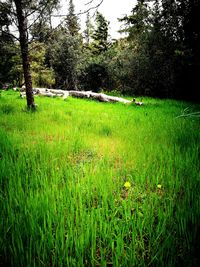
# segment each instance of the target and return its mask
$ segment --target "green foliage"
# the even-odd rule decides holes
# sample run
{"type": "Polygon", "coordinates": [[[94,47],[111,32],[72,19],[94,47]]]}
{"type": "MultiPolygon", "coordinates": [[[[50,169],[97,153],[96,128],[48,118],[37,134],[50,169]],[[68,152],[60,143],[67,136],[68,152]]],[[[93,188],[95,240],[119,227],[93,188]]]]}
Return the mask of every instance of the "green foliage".
{"type": "Polygon", "coordinates": [[[74,6],[73,1],[70,1],[69,4],[68,16],[65,22],[65,27],[59,28],[55,34],[55,38],[53,37],[51,41],[50,48],[49,50],[51,54],[50,58],[51,64],[55,72],[56,86],[68,90],[77,90],[77,85],[78,65],[80,60],[80,56],[82,48],[82,38],[79,32],[79,28],[78,21],[77,17],[74,12],[74,6]]]}
{"type": "Polygon", "coordinates": [[[34,40],[39,42],[41,43],[45,43],[47,44],[49,40],[49,36],[51,33],[51,29],[50,27],[45,21],[41,20],[37,22],[36,22],[31,26],[30,31],[31,35],[34,40]]]}
{"type": "Polygon", "coordinates": [[[94,30],[94,26],[92,25],[89,12],[87,14],[86,23],[86,27],[83,33],[84,38],[87,46],[89,46],[90,42],[91,44],[92,37],[94,30]]]}
{"type": "Polygon", "coordinates": [[[106,68],[102,64],[92,63],[84,70],[84,76],[82,77],[83,81],[83,85],[85,89],[86,90],[90,90],[94,92],[99,92],[104,86],[104,82],[107,78],[108,74],[106,68]]]}
{"type": "Polygon", "coordinates": [[[182,1],[178,0],[173,2],[173,8],[170,4],[170,1],[164,0],[162,1],[163,13],[162,13],[165,18],[163,27],[168,34],[168,36],[174,40],[176,44],[175,51],[181,51],[177,56],[176,52],[175,61],[175,92],[177,97],[183,97],[188,99],[199,100],[198,91],[196,86],[199,82],[200,68],[200,55],[199,51],[200,41],[200,30],[198,26],[200,21],[199,17],[200,5],[200,1],[188,1],[190,0],[182,1]],[[169,31],[172,27],[173,32],[169,31]]]}
{"type": "Polygon", "coordinates": [[[14,42],[14,40],[10,33],[9,27],[11,23],[10,12],[11,14],[11,8],[10,3],[2,2],[0,4],[0,59],[1,57],[0,64],[0,83],[4,83],[6,82],[15,83],[17,79],[18,81],[18,72],[13,70],[16,68],[17,63],[15,59],[19,52],[17,46],[14,42]]]}
{"type": "Polygon", "coordinates": [[[51,88],[55,83],[55,81],[54,74],[52,69],[45,66],[46,44],[39,42],[32,42],[30,46],[30,57],[31,69],[33,85],[35,86],[42,87],[47,87],[51,88]]]}
{"type": "Polygon", "coordinates": [[[0,31],[1,29],[0,33],[3,29],[6,29],[8,32],[8,27],[11,23],[10,14],[11,11],[11,7],[10,3],[4,2],[1,1],[0,4],[0,31]]]}
{"type": "Polygon", "coordinates": [[[109,23],[101,13],[97,12],[95,20],[96,24],[96,28],[95,28],[92,36],[93,40],[92,45],[92,49],[93,53],[98,55],[107,50],[109,46],[108,37],[108,27],[109,23]]]}
{"type": "Polygon", "coordinates": [[[75,13],[75,8],[73,2],[73,0],[70,0],[69,3],[68,16],[67,14],[66,23],[67,33],[71,36],[77,36],[79,33],[80,28],[78,23],[78,19],[75,13]]]}
{"type": "Polygon", "coordinates": [[[19,50],[18,46],[14,44],[13,40],[7,35],[2,34],[0,37],[0,59],[1,57],[0,64],[0,81],[3,83],[7,82],[14,83],[18,83],[20,80],[20,75],[21,71],[18,69],[19,63],[20,65],[21,61],[18,55],[19,55],[19,50]]]}
{"type": "Polygon", "coordinates": [[[19,98],[17,93],[5,91],[0,99],[0,214],[0,261],[3,266],[126,266],[164,266],[198,266],[200,205],[199,200],[200,181],[199,176],[199,149],[200,139],[199,118],[191,117],[175,118],[188,108],[194,112],[199,110],[199,106],[185,102],[144,98],[145,105],[141,107],[130,105],[112,104],[69,98],[66,103],[59,99],[38,98],[39,109],[37,113],[24,112],[25,100],[19,98]],[[27,143],[27,136],[31,138],[27,143]],[[6,106],[9,111],[5,113],[6,106]]]}
{"type": "Polygon", "coordinates": [[[150,19],[150,9],[147,3],[148,3],[148,0],[147,1],[143,0],[138,0],[136,5],[132,10],[131,15],[127,16],[127,15],[121,19],[118,20],[125,23],[125,28],[120,32],[127,32],[129,35],[129,39],[131,39],[142,38],[145,33],[151,28],[150,19]]]}
{"type": "Polygon", "coordinates": [[[80,40],[79,36],[73,37],[64,35],[64,36],[59,38],[59,43],[55,44],[54,47],[52,65],[54,69],[56,76],[56,85],[59,87],[69,90],[76,90],[77,88],[77,67],[79,59],[80,53],[80,40]]]}
{"type": "MultiPolygon", "coordinates": [[[[142,0],[138,0],[132,11],[120,20],[124,25],[122,32],[126,32],[126,37],[110,42],[108,34],[109,23],[101,13],[97,12],[94,27],[88,12],[85,31],[81,35],[73,0],[69,1],[68,14],[63,25],[52,31],[51,18],[50,14],[58,4],[57,0],[48,1],[23,1],[28,13],[35,12],[41,15],[39,20],[32,25],[30,32],[38,44],[32,43],[30,48],[31,54],[31,64],[34,84],[38,86],[45,86],[50,87],[54,86],[64,88],[68,90],[81,89],[99,90],[101,88],[108,91],[114,90],[123,94],[134,95],[145,95],[163,98],[179,98],[199,101],[198,88],[200,73],[200,36],[199,17],[200,1],[142,0]]],[[[0,21],[1,34],[0,39],[0,53],[1,57],[0,68],[0,83],[15,81],[12,83],[22,85],[22,66],[17,45],[9,34],[9,26],[12,21],[9,4],[1,2],[0,21]]]]}
{"type": "Polygon", "coordinates": [[[129,46],[120,54],[125,56],[122,61],[126,71],[126,76],[129,84],[127,88],[132,88],[132,92],[139,94],[147,94],[152,96],[174,98],[185,98],[197,100],[197,90],[194,83],[197,83],[200,71],[199,60],[199,52],[194,48],[199,45],[200,35],[199,30],[195,27],[195,35],[192,26],[192,20],[194,25],[198,25],[198,20],[197,11],[200,6],[199,1],[182,1],[154,0],[152,5],[148,5],[148,1],[138,1],[137,5],[133,8],[131,15],[126,16],[122,19],[126,24],[125,30],[128,34],[127,42],[129,46]]]}
{"type": "Polygon", "coordinates": [[[15,50],[16,52],[11,58],[10,75],[13,81],[13,85],[16,85],[20,87],[23,83],[23,70],[21,57],[20,52],[20,48],[18,43],[15,47],[15,50]]]}

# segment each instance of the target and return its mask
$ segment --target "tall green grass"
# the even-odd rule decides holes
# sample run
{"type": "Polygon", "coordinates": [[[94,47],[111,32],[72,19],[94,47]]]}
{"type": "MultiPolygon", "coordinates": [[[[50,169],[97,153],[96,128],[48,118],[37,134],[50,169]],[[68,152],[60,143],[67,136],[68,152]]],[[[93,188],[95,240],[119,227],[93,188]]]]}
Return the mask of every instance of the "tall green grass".
{"type": "Polygon", "coordinates": [[[25,108],[25,100],[20,99],[16,93],[8,91],[1,94],[0,101],[0,188],[0,265],[6,266],[194,266],[199,264],[197,255],[200,235],[200,204],[199,191],[200,187],[199,160],[200,129],[199,118],[177,118],[187,106],[192,111],[198,111],[199,107],[190,103],[168,100],[144,99],[145,106],[139,107],[132,105],[110,104],[70,98],[65,101],[58,99],[37,98],[38,112],[27,112],[25,108]],[[124,186],[127,181],[130,185],[129,189],[124,186]]]}

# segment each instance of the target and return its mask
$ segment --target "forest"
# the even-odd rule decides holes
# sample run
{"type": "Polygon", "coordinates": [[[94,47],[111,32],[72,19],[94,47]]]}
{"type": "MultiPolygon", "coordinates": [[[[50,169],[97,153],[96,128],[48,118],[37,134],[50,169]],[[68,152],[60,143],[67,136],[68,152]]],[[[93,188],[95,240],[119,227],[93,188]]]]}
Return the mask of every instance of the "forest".
{"type": "Polygon", "coordinates": [[[38,87],[57,88],[67,90],[115,91],[124,95],[137,95],[198,101],[198,86],[200,74],[200,34],[199,19],[200,5],[198,0],[187,1],[171,0],[139,0],[133,8],[131,13],[119,19],[122,24],[121,32],[126,33],[125,37],[114,40],[109,37],[109,23],[103,15],[97,11],[94,18],[91,17],[88,9],[84,32],[80,31],[78,16],[75,12],[73,1],[69,1],[66,16],[62,17],[61,22],[56,27],[52,28],[52,15],[59,7],[59,0],[49,0],[47,1],[1,1],[0,16],[0,29],[1,35],[0,44],[1,48],[0,77],[1,86],[7,84],[20,87],[24,84],[23,71],[23,59],[20,54],[20,43],[22,51],[27,51],[29,74],[24,75],[29,81],[25,81],[27,89],[32,85],[38,87]],[[20,36],[12,33],[10,25],[17,24],[19,17],[16,12],[20,13],[20,7],[24,23],[23,27],[19,28],[20,36]],[[15,7],[13,2],[18,3],[18,11],[14,12],[15,7]],[[28,79],[29,75],[33,81],[28,79]]]}
{"type": "Polygon", "coordinates": [[[100,8],[103,3],[111,0],[83,0],[86,9],[77,13],[76,0],[65,1],[66,11],[60,14],[62,0],[0,0],[0,219],[0,267],[53,267],[75,267],[79,266],[94,267],[143,267],[147,266],[164,267],[192,267],[199,266],[200,236],[200,125],[199,89],[200,69],[200,0],[135,0],[130,8],[131,12],[118,18],[120,37],[114,40],[110,34],[110,23],[100,8]],[[87,18],[83,26],[79,20],[83,14],[87,18]],[[54,24],[55,17],[59,23],[54,24]]]}

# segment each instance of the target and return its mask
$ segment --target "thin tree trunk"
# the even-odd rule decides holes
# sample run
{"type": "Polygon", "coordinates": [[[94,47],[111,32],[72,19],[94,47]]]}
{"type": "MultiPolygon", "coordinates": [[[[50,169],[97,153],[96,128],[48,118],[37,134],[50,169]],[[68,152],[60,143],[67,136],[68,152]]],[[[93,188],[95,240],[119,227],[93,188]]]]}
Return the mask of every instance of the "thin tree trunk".
{"type": "Polygon", "coordinates": [[[28,48],[28,40],[27,23],[27,19],[24,13],[23,9],[22,0],[14,0],[14,2],[16,6],[16,11],[17,15],[19,32],[20,36],[20,42],[22,58],[23,66],[24,77],[26,89],[26,93],[27,105],[29,109],[35,109],[35,105],[34,100],[32,85],[32,79],[30,69],[29,53],[28,48]]]}

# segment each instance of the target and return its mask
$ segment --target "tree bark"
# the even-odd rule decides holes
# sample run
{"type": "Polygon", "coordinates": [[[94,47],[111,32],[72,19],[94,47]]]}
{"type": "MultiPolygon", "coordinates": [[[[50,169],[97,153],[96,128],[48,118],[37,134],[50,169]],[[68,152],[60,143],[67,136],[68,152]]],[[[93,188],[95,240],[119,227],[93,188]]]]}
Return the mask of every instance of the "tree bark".
{"type": "Polygon", "coordinates": [[[21,52],[22,56],[23,68],[24,77],[26,90],[26,96],[28,109],[35,109],[35,105],[34,100],[32,85],[32,80],[30,68],[30,64],[28,46],[28,40],[27,23],[27,19],[23,10],[22,0],[14,0],[15,6],[16,6],[16,10],[18,22],[18,26],[19,32],[21,52]]]}

